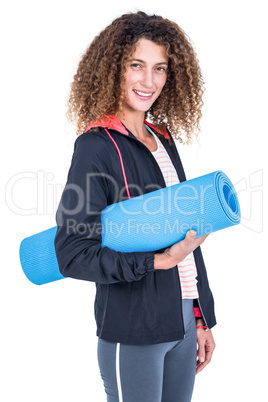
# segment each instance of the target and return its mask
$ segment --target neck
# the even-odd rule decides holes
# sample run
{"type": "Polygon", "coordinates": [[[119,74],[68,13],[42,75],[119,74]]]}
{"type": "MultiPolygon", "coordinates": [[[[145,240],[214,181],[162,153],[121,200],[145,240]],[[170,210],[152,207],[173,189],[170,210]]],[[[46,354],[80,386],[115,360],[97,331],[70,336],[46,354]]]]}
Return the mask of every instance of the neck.
{"type": "Polygon", "coordinates": [[[144,125],[145,112],[135,112],[129,113],[126,111],[124,111],[124,115],[122,116],[119,115],[118,117],[127,128],[128,129],[132,132],[134,136],[139,138],[142,139],[147,138],[149,134],[147,130],[144,125]]]}

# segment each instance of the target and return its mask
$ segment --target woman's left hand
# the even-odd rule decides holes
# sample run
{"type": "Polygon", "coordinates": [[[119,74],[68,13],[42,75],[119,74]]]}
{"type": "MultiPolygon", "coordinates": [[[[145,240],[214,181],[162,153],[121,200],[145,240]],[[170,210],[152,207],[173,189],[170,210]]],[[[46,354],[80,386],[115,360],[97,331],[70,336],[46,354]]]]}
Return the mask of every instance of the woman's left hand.
{"type": "MultiPolygon", "coordinates": [[[[197,361],[196,374],[197,374],[202,371],[211,360],[212,356],[213,353],[216,345],[215,344],[211,330],[206,331],[204,328],[197,328],[197,342],[198,346],[197,355],[197,361]]],[[[197,326],[202,326],[205,324],[204,323],[203,323],[198,322],[197,320],[197,326]]]]}

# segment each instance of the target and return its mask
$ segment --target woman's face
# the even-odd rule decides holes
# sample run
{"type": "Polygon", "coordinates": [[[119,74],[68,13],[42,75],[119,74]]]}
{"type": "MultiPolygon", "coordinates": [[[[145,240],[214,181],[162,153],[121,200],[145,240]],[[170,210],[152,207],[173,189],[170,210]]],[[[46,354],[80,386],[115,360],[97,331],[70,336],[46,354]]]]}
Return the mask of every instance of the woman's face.
{"type": "Polygon", "coordinates": [[[165,84],[167,76],[168,60],[164,46],[158,45],[151,41],[146,39],[140,39],[137,43],[135,52],[130,57],[128,63],[126,72],[124,76],[125,80],[125,97],[124,110],[130,112],[147,112],[160,94],[165,84]]]}

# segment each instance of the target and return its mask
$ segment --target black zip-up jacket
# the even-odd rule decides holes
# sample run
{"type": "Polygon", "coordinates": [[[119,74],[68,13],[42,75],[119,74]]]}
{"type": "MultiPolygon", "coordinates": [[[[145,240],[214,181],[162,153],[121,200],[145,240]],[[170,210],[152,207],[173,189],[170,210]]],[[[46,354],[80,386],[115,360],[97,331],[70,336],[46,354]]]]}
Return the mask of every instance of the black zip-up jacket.
{"type": "MultiPolygon", "coordinates": [[[[116,142],[121,154],[131,198],[166,186],[164,178],[155,159],[147,147],[142,143],[114,117],[97,123],[75,140],[74,151],[67,181],[56,216],[58,226],[55,241],[55,249],[60,271],[63,276],[96,282],[95,316],[97,325],[97,335],[104,340],[129,344],[152,344],[178,340],[184,337],[180,280],[177,267],[167,270],[154,270],[154,252],[117,252],[101,245],[101,212],[107,205],[124,200],[127,196],[118,152],[112,139],[116,142]]],[[[196,248],[194,255],[198,274],[197,281],[199,299],[194,301],[195,305],[200,308],[205,323],[211,329],[216,323],[213,297],[209,286],[206,270],[200,248],[196,248]]],[[[178,152],[172,137],[167,134],[162,136],[154,129],[168,153],[181,181],[186,181],[184,172],[178,152]]]]}

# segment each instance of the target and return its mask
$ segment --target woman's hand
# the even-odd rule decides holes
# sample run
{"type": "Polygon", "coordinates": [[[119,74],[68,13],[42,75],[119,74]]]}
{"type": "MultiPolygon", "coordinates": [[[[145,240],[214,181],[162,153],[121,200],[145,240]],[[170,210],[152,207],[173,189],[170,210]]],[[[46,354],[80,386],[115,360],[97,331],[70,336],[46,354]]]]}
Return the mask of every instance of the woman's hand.
{"type": "Polygon", "coordinates": [[[202,244],[208,235],[202,236],[198,238],[195,238],[196,233],[193,229],[187,232],[187,233],[184,239],[176,243],[167,249],[162,253],[155,254],[154,265],[154,269],[169,269],[173,267],[186,258],[188,254],[189,254],[202,244]]]}
{"type": "MultiPolygon", "coordinates": [[[[215,347],[216,346],[213,337],[211,330],[206,331],[204,328],[197,328],[197,342],[198,346],[197,355],[196,374],[197,374],[202,371],[211,360],[215,347]]],[[[203,326],[204,324],[203,320],[197,320],[197,324],[196,322],[197,327],[199,326],[203,326]]]]}

